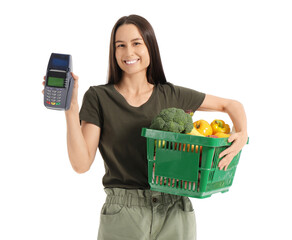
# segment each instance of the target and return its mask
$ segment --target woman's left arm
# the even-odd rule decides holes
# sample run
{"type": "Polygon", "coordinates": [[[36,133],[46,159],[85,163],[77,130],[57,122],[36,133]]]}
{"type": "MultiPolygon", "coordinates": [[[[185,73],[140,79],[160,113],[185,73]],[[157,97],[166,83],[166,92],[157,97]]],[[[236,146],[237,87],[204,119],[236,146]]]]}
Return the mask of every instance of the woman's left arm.
{"type": "Polygon", "coordinates": [[[232,142],[232,145],[225,150],[220,153],[219,158],[222,158],[218,165],[219,169],[222,171],[223,167],[225,171],[232,160],[239,152],[243,148],[247,142],[248,137],[247,130],[247,120],[245,111],[243,105],[239,102],[235,100],[227,99],[218,97],[211,95],[206,94],[204,101],[198,109],[198,111],[218,111],[227,113],[232,121],[235,129],[235,133],[234,133],[228,138],[228,142],[232,142]]]}

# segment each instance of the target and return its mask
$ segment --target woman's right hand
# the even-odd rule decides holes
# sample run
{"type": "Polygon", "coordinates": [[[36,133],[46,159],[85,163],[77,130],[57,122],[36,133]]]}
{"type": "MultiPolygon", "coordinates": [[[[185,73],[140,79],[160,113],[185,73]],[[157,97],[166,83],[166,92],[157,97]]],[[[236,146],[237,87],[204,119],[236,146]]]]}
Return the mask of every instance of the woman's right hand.
{"type": "MultiPolygon", "coordinates": [[[[70,109],[72,105],[78,105],[78,83],[79,77],[72,72],[71,73],[71,74],[74,80],[74,86],[72,94],[71,103],[70,109]]],[[[46,76],[44,76],[44,81],[42,82],[43,86],[45,86],[45,82],[46,76]]],[[[44,88],[42,91],[43,95],[44,93],[44,88]]]]}
{"type": "Polygon", "coordinates": [[[78,105],[78,83],[79,77],[72,72],[71,73],[71,74],[74,80],[74,86],[72,94],[71,105],[74,104],[74,105],[78,105]]]}

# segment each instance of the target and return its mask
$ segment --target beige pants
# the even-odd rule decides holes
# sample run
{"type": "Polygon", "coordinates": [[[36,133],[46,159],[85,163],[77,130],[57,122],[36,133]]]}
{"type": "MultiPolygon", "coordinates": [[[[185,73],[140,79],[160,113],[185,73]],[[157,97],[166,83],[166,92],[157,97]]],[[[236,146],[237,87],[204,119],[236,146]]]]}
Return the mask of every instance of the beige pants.
{"type": "Polygon", "coordinates": [[[107,195],[106,201],[102,208],[100,216],[100,223],[98,235],[98,240],[196,240],[196,227],[195,216],[192,204],[188,197],[185,197],[174,195],[148,190],[115,188],[104,188],[107,195]]]}

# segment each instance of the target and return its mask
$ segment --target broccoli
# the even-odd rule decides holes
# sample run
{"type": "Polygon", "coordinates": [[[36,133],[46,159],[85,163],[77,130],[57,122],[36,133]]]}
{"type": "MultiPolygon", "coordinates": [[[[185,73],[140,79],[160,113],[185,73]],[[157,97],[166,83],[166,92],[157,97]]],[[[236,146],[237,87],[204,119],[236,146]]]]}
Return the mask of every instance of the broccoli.
{"type": "Polygon", "coordinates": [[[168,108],[161,110],[161,111],[152,121],[149,129],[153,129],[167,131],[179,133],[190,133],[193,128],[193,123],[191,115],[187,113],[182,109],[174,108],[168,108]]]}

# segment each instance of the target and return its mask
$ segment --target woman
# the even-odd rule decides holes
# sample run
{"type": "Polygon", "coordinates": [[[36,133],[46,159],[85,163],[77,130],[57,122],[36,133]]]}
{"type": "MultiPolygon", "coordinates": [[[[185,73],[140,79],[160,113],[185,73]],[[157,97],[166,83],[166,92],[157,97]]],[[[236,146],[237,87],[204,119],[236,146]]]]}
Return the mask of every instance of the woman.
{"type": "Polygon", "coordinates": [[[218,165],[220,169],[227,168],[232,159],[243,147],[247,141],[247,123],[244,108],[239,102],[209,95],[190,89],[174,85],[166,81],[154,32],[147,20],[137,15],[131,15],[119,19],[113,28],[111,36],[110,47],[108,84],[90,87],[85,94],[80,112],[77,99],[78,83],[78,77],[72,73],[75,83],[70,109],[65,112],[67,124],[67,142],[69,158],[73,168],[76,172],[81,173],[88,171],[94,160],[98,146],[104,160],[105,172],[103,183],[107,197],[101,212],[98,239],[120,240],[125,239],[168,239],[183,240],[196,239],[196,227],[194,211],[189,198],[180,196],[151,191],[147,179],[146,139],[141,136],[141,128],[150,126],[151,121],[163,108],[174,107],[181,108],[185,110],[219,111],[228,113],[237,132],[231,135],[229,139],[233,144],[222,153],[220,157],[225,156],[218,165]]]}

